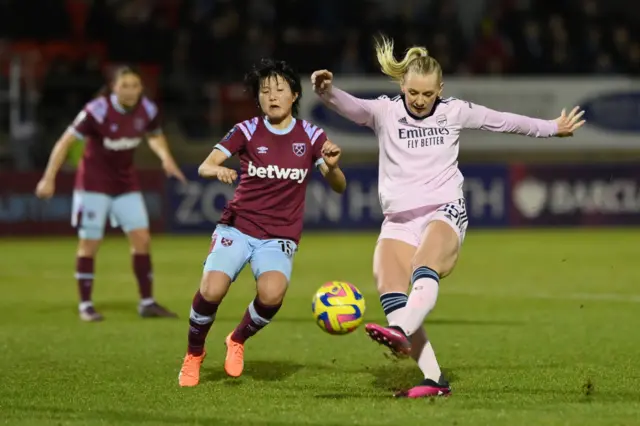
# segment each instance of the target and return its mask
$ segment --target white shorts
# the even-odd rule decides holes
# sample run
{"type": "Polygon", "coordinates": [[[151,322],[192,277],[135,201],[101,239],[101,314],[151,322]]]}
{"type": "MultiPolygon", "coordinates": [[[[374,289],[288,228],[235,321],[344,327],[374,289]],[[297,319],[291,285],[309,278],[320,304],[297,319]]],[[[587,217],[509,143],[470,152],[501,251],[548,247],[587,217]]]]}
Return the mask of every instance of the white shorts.
{"type": "Polygon", "coordinates": [[[78,228],[78,234],[81,239],[97,240],[103,238],[107,216],[109,216],[112,227],[121,227],[124,232],[129,232],[135,229],[149,229],[148,215],[142,194],[138,192],[132,192],[116,196],[112,196],[102,193],[77,190],[73,194],[73,201],[71,225],[78,228]]]}
{"type": "Polygon", "coordinates": [[[468,220],[466,206],[464,199],[460,199],[453,202],[441,205],[421,207],[413,210],[385,215],[378,240],[385,239],[393,239],[405,242],[415,247],[419,246],[424,232],[428,224],[435,220],[440,220],[450,225],[459,237],[460,245],[463,242],[468,224],[468,220]]]}

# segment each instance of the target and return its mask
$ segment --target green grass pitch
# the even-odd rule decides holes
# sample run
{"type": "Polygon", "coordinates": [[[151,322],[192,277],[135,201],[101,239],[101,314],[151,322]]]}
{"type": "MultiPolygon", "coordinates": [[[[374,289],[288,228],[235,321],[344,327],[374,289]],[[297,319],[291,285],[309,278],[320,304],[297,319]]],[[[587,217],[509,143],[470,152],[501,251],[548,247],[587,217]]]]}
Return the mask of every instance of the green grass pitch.
{"type": "Polygon", "coordinates": [[[0,424],[15,425],[320,425],[325,426],[364,425],[640,425],[640,230],[470,231],[456,272],[442,282],[438,305],[425,325],[455,393],[449,398],[434,400],[392,400],[392,390],[411,385],[422,377],[411,361],[392,361],[360,329],[348,336],[329,336],[316,327],[309,310],[314,289],[329,280],[347,280],[359,287],[367,300],[366,320],[384,321],[370,271],[375,234],[306,234],[297,255],[292,283],[285,304],[273,323],[246,344],[246,374],[238,379],[226,379],[222,367],[225,335],[234,327],[254,294],[254,284],[247,270],[235,284],[221,307],[209,338],[201,385],[192,389],[179,389],[176,379],[186,347],[187,316],[209,242],[208,236],[194,237],[156,236],[153,248],[157,299],[182,315],[179,320],[141,320],[136,315],[137,293],[124,238],[107,239],[98,257],[95,302],[107,320],[98,324],[81,323],[77,318],[73,239],[0,240],[0,424]]]}

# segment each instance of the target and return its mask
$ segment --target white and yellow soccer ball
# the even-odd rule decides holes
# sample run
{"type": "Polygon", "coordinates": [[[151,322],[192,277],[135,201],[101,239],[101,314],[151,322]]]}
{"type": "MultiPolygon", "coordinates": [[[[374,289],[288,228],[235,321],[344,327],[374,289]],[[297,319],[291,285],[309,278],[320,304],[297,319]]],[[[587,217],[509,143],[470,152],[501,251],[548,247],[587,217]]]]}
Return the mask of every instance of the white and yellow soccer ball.
{"type": "Polygon", "coordinates": [[[318,290],[313,297],[312,306],[312,311],[318,326],[327,333],[335,335],[340,335],[347,334],[353,331],[363,322],[365,310],[365,300],[361,292],[352,284],[346,282],[334,281],[323,284],[318,290]]]}

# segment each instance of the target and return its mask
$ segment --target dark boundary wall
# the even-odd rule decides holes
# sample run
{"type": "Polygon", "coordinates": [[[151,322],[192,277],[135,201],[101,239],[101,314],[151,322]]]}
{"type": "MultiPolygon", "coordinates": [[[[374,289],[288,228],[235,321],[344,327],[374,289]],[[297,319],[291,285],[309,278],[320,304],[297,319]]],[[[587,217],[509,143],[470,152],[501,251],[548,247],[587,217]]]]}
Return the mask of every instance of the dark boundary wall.
{"type": "MultiPolygon", "coordinates": [[[[640,224],[640,163],[542,164],[521,164],[480,163],[463,165],[468,214],[471,228],[626,226],[640,224]]],[[[215,181],[207,181],[197,178],[196,167],[184,168],[190,182],[186,187],[166,178],[161,171],[142,171],[140,176],[154,232],[187,233],[211,233],[227,198],[233,195],[233,188],[215,181]]],[[[41,174],[0,172],[0,236],[74,234],[70,224],[73,175],[63,173],[58,177],[56,197],[48,201],[38,200],[32,193],[41,174]]],[[[349,184],[347,192],[342,196],[332,193],[317,172],[308,185],[305,224],[307,229],[364,230],[377,230],[382,220],[377,191],[377,165],[345,166],[349,184]]]]}

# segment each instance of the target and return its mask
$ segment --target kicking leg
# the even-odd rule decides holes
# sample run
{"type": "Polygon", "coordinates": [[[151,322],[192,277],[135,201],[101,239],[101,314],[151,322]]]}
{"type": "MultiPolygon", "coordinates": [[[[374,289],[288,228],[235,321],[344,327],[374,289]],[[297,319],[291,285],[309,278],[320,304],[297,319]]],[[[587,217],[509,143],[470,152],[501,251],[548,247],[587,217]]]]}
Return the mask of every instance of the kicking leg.
{"type": "Polygon", "coordinates": [[[412,290],[408,299],[406,311],[397,324],[406,334],[411,335],[423,324],[425,318],[435,306],[438,294],[440,279],[448,275],[453,269],[457,261],[460,244],[459,236],[449,224],[440,220],[433,220],[427,227],[424,233],[422,241],[412,261],[412,267],[413,271],[411,280],[412,290]]]}
{"type": "MultiPolygon", "coordinates": [[[[420,246],[412,261],[413,272],[412,277],[412,288],[403,316],[397,321],[396,328],[408,335],[413,334],[421,328],[425,318],[435,306],[437,300],[440,277],[444,277],[452,271],[457,261],[460,244],[460,238],[457,232],[448,223],[438,220],[434,220],[427,226],[420,246]]],[[[411,398],[446,395],[451,392],[448,382],[439,371],[432,346],[428,343],[423,349],[419,359],[423,359],[430,372],[419,385],[396,395],[411,398]]]]}

